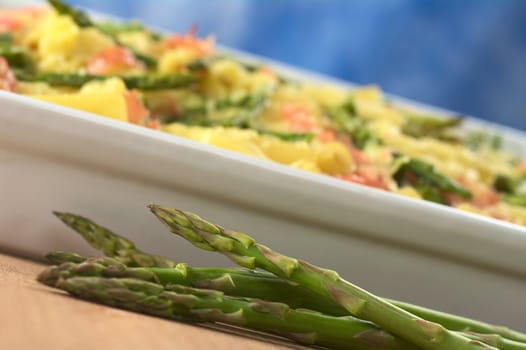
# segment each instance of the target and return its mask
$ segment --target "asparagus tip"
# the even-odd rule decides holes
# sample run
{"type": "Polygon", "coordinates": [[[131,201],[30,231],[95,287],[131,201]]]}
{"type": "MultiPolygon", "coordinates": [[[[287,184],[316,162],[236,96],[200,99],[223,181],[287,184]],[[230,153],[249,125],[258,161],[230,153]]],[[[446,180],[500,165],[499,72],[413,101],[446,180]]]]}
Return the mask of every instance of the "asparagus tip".
{"type": "Polygon", "coordinates": [[[59,265],[65,262],[69,262],[80,263],[86,260],[86,258],[78,254],[62,251],[52,251],[54,252],[49,252],[44,255],[44,258],[50,263],[54,265],[59,265]]]}
{"type": "Polygon", "coordinates": [[[55,287],[57,283],[61,276],[62,272],[57,267],[53,266],[54,267],[47,268],[39,273],[36,278],[38,282],[51,287],[55,287]]]}
{"type": "Polygon", "coordinates": [[[53,215],[54,215],[61,220],[64,220],[65,216],[66,218],[66,213],[57,211],[52,211],[53,215]]]}

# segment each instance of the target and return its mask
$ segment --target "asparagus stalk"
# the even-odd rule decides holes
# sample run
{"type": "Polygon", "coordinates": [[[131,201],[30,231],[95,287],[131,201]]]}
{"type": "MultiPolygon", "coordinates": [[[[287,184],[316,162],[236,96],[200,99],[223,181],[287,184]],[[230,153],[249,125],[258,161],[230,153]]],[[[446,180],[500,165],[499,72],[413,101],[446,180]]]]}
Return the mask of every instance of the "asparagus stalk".
{"type": "Polygon", "coordinates": [[[99,75],[72,73],[59,73],[45,72],[40,73],[35,76],[22,76],[21,79],[29,81],[40,81],[45,82],[53,86],[64,86],[78,88],[91,81],[98,80],[105,80],[112,77],[116,77],[122,79],[128,89],[152,90],[173,89],[181,88],[191,86],[197,81],[195,76],[184,74],[170,74],[130,75],[121,76],[109,75],[99,75]]]}
{"type": "Polygon", "coordinates": [[[139,32],[143,32],[148,33],[153,40],[158,41],[162,39],[162,34],[153,31],[146,27],[144,24],[137,20],[133,20],[126,22],[121,22],[105,21],[96,23],[98,29],[110,36],[114,37],[122,33],[139,32]]]}
{"type": "Polygon", "coordinates": [[[402,131],[406,134],[417,138],[428,137],[444,140],[458,141],[458,137],[450,133],[453,128],[458,128],[462,123],[465,117],[459,116],[452,118],[441,118],[423,115],[409,115],[406,122],[402,127],[402,131]]]}
{"type": "Polygon", "coordinates": [[[272,91],[268,92],[261,92],[250,94],[234,94],[223,99],[206,101],[203,108],[182,115],[177,121],[185,124],[211,127],[216,126],[230,127],[247,128],[251,126],[253,120],[257,118],[267,104],[272,91]]]}
{"type": "MultiPolygon", "coordinates": [[[[205,71],[209,70],[211,63],[221,60],[226,59],[234,61],[242,66],[246,71],[251,72],[255,72],[265,68],[265,65],[250,63],[228,55],[217,54],[207,57],[199,58],[194,61],[189,63],[186,67],[189,71],[196,72],[205,71]]],[[[273,72],[276,76],[280,84],[296,84],[297,82],[276,72],[273,72]]]]}
{"type": "Polygon", "coordinates": [[[510,329],[504,326],[498,326],[475,320],[434,310],[411,304],[393,300],[387,300],[405,310],[429,321],[439,323],[450,330],[465,332],[472,332],[481,336],[484,334],[489,335],[495,338],[500,336],[500,337],[518,342],[526,343],[526,334],[510,329]]]}
{"type": "Polygon", "coordinates": [[[20,48],[15,46],[8,42],[0,42],[0,56],[4,57],[7,61],[10,67],[10,68],[14,70],[17,77],[19,76],[28,75],[33,73],[35,68],[34,63],[31,57],[28,52],[20,48]]]}
{"type": "Polygon", "coordinates": [[[484,131],[474,131],[467,134],[464,138],[463,142],[466,147],[472,151],[476,151],[482,147],[488,147],[493,150],[497,150],[501,148],[502,144],[502,140],[500,135],[496,134],[490,134],[484,131]]]}
{"type": "Polygon", "coordinates": [[[221,291],[203,290],[175,285],[164,287],[158,284],[135,279],[123,278],[73,277],[57,280],[56,287],[64,290],[75,296],[117,307],[161,317],[201,322],[215,322],[248,328],[285,337],[300,343],[328,347],[333,349],[380,350],[412,350],[417,348],[399,339],[367,322],[350,317],[332,317],[308,310],[295,310],[284,304],[246,298],[236,298],[225,296],[221,291]]]}
{"type": "Polygon", "coordinates": [[[522,206],[526,206],[526,195],[523,190],[526,185],[526,176],[516,176],[514,177],[502,175],[498,175],[495,179],[493,185],[494,188],[501,193],[501,197],[502,201],[506,202],[513,205],[522,206]]]}
{"type": "Polygon", "coordinates": [[[294,308],[302,308],[309,309],[333,316],[344,316],[348,313],[337,304],[305,288],[267,273],[257,272],[233,268],[195,268],[189,267],[185,264],[179,264],[170,268],[146,267],[128,267],[118,259],[110,258],[85,258],[73,253],[69,258],[67,253],[55,252],[46,256],[55,262],[61,261],[60,265],[50,267],[39,274],[38,279],[42,283],[53,286],[58,279],[79,276],[128,278],[135,278],[164,285],[176,284],[199,288],[219,290],[231,296],[256,298],[274,302],[284,303],[294,308]]]}
{"type": "Polygon", "coordinates": [[[150,75],[136,76],[124,76],[120,77],[129,89],[150,90],[172,89],[188,87],[194,84],[197,80],[196,76],[185,74],[168,74],[164,75],[156,74],[148,74],[150,75]]]}
{"type": "MultiPolygon", "coordinates": [[[[234,269],[208,269],[205,275],[194,274],[198,269],[188,267],[189,272],[187,276],[188,284],[195,287],[217,289],[231,295],[244,296],[286,303],[294,307],[311,309],[335,316],[341,316],[348,313],[345,309],[324,297],[296,284],[292,284],[271,274],[262,272],[256,273],[234,269]],[[224,275],[229,275],[234,283],[234,288],[216,284],[225,280],[224,275]],[[204,283],[194,283],[201,279],[204,283]]],[[[178,279],[178,271],[172,271],[171,267],[175,267],[177,263],[166,258],[152,256],[137,249],[132,242],[104,227],[98,225],[89,219],[73,214],[55,212],[56,216],[60,218],[64,223],[77,232],[94,248],[103,251],[106,256],[113,257],[130,267],[136,266],[151,267],[157,277],[149,280],[164,283],[174,283],[185,284],[182,279],[178,279]]],[[[499,335],[508,339],[526,343],[526,334],[521,333],[502,326],[497,326],[471,319],[434,310],[394,300],[387,300],[391,303],[424,319],[440,324],[450,330],[463,332],[468,331],[483,334],[490,334],[499,335]]],[[[61,252],[47,253],[46,258],[53,264],[59,265],[65,262],[80,263],[89,259],[76,254],[61,252]]]]}
{"type": "Polygon", "coordinates": [[[440,174],[436,171],[432,165],[416,159],[411,159],[406,165],[407,169],[412,172],[418,177],[425,178],[431,184],[437,187],[442,190],[453,193],[465,199],[471,199],[472,195],[469,191],[448,179],[448,178],[440,174]]]}
{"type": "Polygon", "coordinates": [[[444,203],[443,196],[443,192],[449,192],[467,200],[472,198],[471,192],[466,189],[435,170],[434,166],[426,162],[416,159],[409,158],[404,156],[399,156],[400,161],[398,165],[399,166],[393,176],[400,183],[406,182],[406,176],[408,173],[413,175],[416,179],[413,184],[420,193],[424,199],[440,203],[444,203]]]}
{"type": "Polygon", "coordinates": [[[381,298],[374,295],[354,285],[343,279],[334,271],[321,268],[300,260],[280,254],[263,245],[257,243],[249,236],[243,233],[226,229],[208,222],[194,214],[167,207],[151,204],[149,208],[172,232],[179,235],[198,247],[219,252],[225,255],[238,264],[249,269],[260,268],[286,279],[295,282],[320,294],[328,296],[337,303],[343,307],[353,316],[373,322],[389,332],[405,340],[422,348],[431,350],[446,349],[456,350],[465,349],[496,349],[479,341],[472,340],[448,330],[439,324],[425,320],[402,309],[381,298]]]}
{"type": "Polygon", "coordinates": [[[498,191],[504,193],[511,193],[511,194],[515,193],[518,187],[521,186],[524,181],[523,177],[515,178],[510,176],[502,175],[498,174],[495,178],[493,184],[493,188],[498,191]]]}
{"type": "Polygon", "coordinates": [[[82,28],[91,27],[95,26],[95,24],[88,15],[84,12],[68,5],[64,2],[60,0],[48,0],[48,2],[58,13],[66,15],[70,17],[78,26],[82,28]]]}
{"type": "Polygon", "coordinates": [[[308,142],[312,141],[315,137],[315,133],[303,133],[285,132],[273,131],[271,130],[255,128],[254,130],[258,132],[259,134],[272,136],[280,139],[284,141],[293,142],[305,141],[308,142]]]}
{"type": "Polygon", "coordinates": [[[518,206],[526,207],[526,194],[505,194],[500,198],[507,203],[518,206]]]}
{"type": "Polygon", "coordinates": [[[472,332],[463,332],[462,335],[466,337],[475,341],[479,341],[492,346],[501,350],[526,350],[526,343],[516,341],[505,338],[500,335],[496,334],[483,334],[472,332]]]}
{"type": "Polygon", "coordinates": [[[354,145],[360,149],[363,149],[370,145],[377,145],[382,143],[382,142],[374,130],[361,119],[359,119],[356,113],[353,101],[350,99],[339,106],[331,108],[325,108],[325,113],[333,122],[337,128],[339,130],[344,132],[350,136],[354,145]]]}

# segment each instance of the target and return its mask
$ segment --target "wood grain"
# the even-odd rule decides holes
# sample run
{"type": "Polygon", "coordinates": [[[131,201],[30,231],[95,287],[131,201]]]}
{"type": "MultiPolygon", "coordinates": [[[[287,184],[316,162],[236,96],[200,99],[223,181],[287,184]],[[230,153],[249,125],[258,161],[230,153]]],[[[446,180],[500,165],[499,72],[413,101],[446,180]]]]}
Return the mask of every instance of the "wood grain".
{"type": "Polygon", "coordinates": [[[234,329],[216,330],[147,316],[108,307],[72,298],[66,294],[39,284],[35,281],[35,276],[44,267],[36,263],[0,253],[0,348],[13,350],[38,349],[71,350],[96,349],[100,348],[116,350],[154,349],[158,350],[197,349],[214,349],[275,350],[279,349],[304,348],[288,344],[276,338],[263,338],[260,334],[241,332],[234,329]]]}

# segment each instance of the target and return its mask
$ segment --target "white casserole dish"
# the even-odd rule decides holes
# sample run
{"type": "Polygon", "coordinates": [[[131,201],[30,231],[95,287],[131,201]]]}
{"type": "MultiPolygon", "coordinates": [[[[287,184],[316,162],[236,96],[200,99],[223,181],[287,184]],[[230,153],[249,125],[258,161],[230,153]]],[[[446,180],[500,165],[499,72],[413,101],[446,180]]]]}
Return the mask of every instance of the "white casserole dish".
{"type": "MultiPolygon", "coordinates": [[[[168,234],[146,208],[146,204],[153,202],[196,212],[205,218],[228,227],[248,232],[261,242],[283,252],[338,271],[347,279],[377,294],[509,326],[526,332],[526,229],[521,227],[427,202],[415,200],[226,151],[155,131],[0,91],[0,250],[37,258],[49,250],[70,250],[82,253],[93,253],[83,241],[52,216],[52,210],[68,211],[85,215],[131,239],[146,250],[195,265],[232,264],[215,254],[198,251],[185,242],[168,234]]],[[[473,120],[470,125],[501,130],[506,146],[526,158],[526,136],[522,133],[473,120]]],[[[278,65],[278,70],[301,80],[345,83],[278,65]]],[[[242,53],[231,51],[250,60],[259,59],[242,53]]],[[[401,103],[418,105],[398,98],[401,103]]]]}

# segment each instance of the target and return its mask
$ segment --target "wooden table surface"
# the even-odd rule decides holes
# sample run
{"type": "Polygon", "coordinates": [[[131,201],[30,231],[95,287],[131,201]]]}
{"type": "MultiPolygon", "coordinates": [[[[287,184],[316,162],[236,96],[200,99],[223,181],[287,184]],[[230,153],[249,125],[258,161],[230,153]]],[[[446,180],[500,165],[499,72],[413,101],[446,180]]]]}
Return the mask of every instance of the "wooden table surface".
{"type": "Polygon", "coordinates": [[[99,349],[125,350],[144,349],[166,350],[187,349],[208,349],[221,350],[226,349],[263,350],[292,349],[305,348],[287,344],[275,338],[266,338],[253,334],[236,335],[234,330],[226,332],[138,314],[96,304],[73,298],[64,293],[36,283],[35,278],[39,271],[43,269],[43,265],[0,253],[0,348],[12,350],[39,349],[68,350],[99,349]]]}

